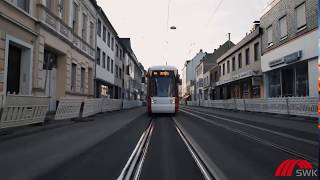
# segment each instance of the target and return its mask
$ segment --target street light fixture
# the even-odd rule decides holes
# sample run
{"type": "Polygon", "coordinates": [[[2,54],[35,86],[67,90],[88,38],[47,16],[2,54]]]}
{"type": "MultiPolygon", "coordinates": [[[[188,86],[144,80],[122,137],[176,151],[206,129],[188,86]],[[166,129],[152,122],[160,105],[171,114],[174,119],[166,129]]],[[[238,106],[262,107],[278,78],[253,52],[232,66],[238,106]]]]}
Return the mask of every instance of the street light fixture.
{"type": "Polygon", "coordinates": [[[171,30],[175,30],[178,29],[174,26],[171,26],[170,28],[171,30]]]}

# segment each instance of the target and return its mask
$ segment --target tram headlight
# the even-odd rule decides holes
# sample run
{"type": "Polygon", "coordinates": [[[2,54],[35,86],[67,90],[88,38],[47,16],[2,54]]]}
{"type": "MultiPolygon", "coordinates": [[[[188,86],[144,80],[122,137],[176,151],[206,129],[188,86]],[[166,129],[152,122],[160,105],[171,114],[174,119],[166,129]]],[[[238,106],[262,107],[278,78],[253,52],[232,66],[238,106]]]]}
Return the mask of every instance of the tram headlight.
{"type": "Polygon", "coordinates": [[[156,102],[156,100],[152,99],[151,100],[151,104],[155,104],[156,102]]]}
{"type": "Polygon", "coordinates": [[[175,99],[172,99],[170,100],[171,104],[175,104],[175,99]]]}

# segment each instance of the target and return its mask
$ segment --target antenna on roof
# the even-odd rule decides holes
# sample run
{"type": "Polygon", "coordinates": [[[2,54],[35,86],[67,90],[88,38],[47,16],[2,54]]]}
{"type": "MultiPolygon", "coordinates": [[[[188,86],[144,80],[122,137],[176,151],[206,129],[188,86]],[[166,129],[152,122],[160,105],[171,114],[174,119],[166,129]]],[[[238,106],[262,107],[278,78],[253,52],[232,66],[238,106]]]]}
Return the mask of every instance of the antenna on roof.
{"type": "Polygon", "coordinates": [[[166,67],[167,65],[167,60],[166,62],[166,67]]]}

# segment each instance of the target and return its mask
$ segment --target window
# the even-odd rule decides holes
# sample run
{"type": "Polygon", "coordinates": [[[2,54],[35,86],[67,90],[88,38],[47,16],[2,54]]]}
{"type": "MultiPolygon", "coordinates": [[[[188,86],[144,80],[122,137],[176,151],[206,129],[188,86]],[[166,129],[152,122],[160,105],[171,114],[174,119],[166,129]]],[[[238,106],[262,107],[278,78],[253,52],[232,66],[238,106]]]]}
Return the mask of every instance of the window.
{"type": "Polygon", "coordinates": [[[258,42],[254,44],[254,61],[256,61],[260,60],[259,44],[259,43],[260,42],[258,42]]]}
{"type": "Polygon", "coordinates": [[[113,62],[114,62],[111,58],[111,73],[113,73],[113,62]]]}
{"type": "Polygon", "coordinates": [[[104,51],[102,54],[102,67],[105,68],[106,68],[105,62],[106,64],[106,55],[104,51]]]}
{"type": "Polygon", "coordinates": [[[90,45],[93,46],[94,46],[94,26],[93,22],[90,22],[90,45]]]}
{"type": "Polygon", "coordinates": [[[296,8],[296,13],[297,29],[298,31],[304,29],[306,26],[306,4],[304,3],[300,5],[296,8]]]}
{"type": "Polygon", "coordinates": [[[287,18],[288,17],[284,16],[279,20],[280,32],[280,37],[282,41],[284,39],[287,38],[287,18]]]}
{"type": "MultiPolygon", "coordinates": [[[[74,1],[73,3],[73,14],[72,29],[74,33],[76,33],[78,29],[78,13],[79,11],[78,6],[74,1]]],[[[52,0],[48,0],[50,1],[52,0]]]]}
{"type": "Polygon", "coordinates": [[[71,91],[75,92],[76,88],[76,71],[77,65],[73,63],[72,62],[71,71],[71,91]]]}
{"type": "Polygon", "coordinates": [[[219,74],[221,77],[222,73],[222,69],[220,64],[219,69],[219,74]]]}
{"type": "Polygon", "coordinates": [[[97,65],[100,65],[101,51],[99,47],[97,49],[97,65]]]}
{"type": "Polygon", "coordinates": [[[301,65],[299,65],[296,69],[296,92],[295,96],[307,96],[309,95],[308,74],[308,66],[306,62],[305,64],[301,65]]]}
{"type": "Polygon", "coordinates": [[[107,71],[110,71],[110,57],[108,55],[107,60],[107,71]]]}
{"type": "Polygon", "coordinates": [[[245,52],[246,58],[245,56],[246,60],[245,58],[246,64],[247,65],[251,64],[250,63],[250,50],[248,47],[245,52]]]}
{"type": "Polygon", "coordinates": [[[52,0],[46,0],[46,7],[50,10],[52,10],[52,0]]]}
{"type": "Polygon", "coordinates": [[[116,57],[119,57],[119,48],[117,44],[116,45],[116,57]]]}
{"type": "Polygon", "coordinates": [[[267,39],[268,47],[272,46],[273,44],[273,37],[272,26],[269,26],[267,29],[267,39]]]}
{"type": "Polygon", "coordinates": [[[108,32],[108,37],[107,44],[109,48],[110,46],[110,41],[111,35],[110,37],[110,32],[108,32]]]}
{"type": "Polygon", "coordinates": [[[17,6],[27,12],[29,12],[29,0],[17,0],[17,6]]]}
{"type": "Polygon", "coordinates": [[[111,49],[113,52],[114,48],[114,37],[112,37],[111,40],[111,49]]]}
{"type": "Polygon", "coordinates": [[[115,77],[118,78],[118,65],[115,65],[115,77]]]}
{"type": "Polygon", "coordinates": [[[269,85],[270,91],[270,97],[277,97],[281,96],[281,86],[280,81],[281,83],[280,76],[280,71],[275,71],[270,73],[270,87],[269,85]]]}
{"type": "Polygon", "coordinates": [[[84,93],[85,83],[85,68],[81,67],[81,87],[80,85],[81,89],[81,93],[84,93]]]}
{"type": "Polygon", "coordinates": [[[225,62],[223,65],[223,75],[225,75],[225,62]]]}
{"type": "Polygon", "coordinates": [[[232,71],[235,71],[235,57],[233,57],[232,60],[232,71]]]}
{"type": "Polygon", "coordinates": [[[64,9],[65,5],[65,1],[64,0],[60,0],[59,4],[58,5],[61,18],[62,19],[64,20],[65,18],[65,12],[64,14],[65,8],[64,9]]]}
{"type": "Polygon", "coordinates": [[[122,70],[123,69],[119,68],[119,77],[121,80],[122,76],[122,70]]]}
{"type": "Polygon", "coordinates": [[[103,26],[103,41],[106,42],[106,28],[107,27],[103,26]]]}
{"type": "Polygon", "coordinates": [[[101,21],[102,20],[98,19],[98,23],[97,32],[98,36],[101,37],[101,21]]]}
{"type": "Polygon", "coordinates": [[[238,54],[238,67],[239,69],[242,68],[242,54],[240,54],[242,53],[238,54]]]}
{"type": "Polygon", "coordinates": [[[230,61],[227,61],[227,74],[230,73],[230,61]]]}
{"type": "Polygon", "coordinates": [[[85,14],[83,14],[83,18],[82,31],[82,37],[85,41],[87,38],[87,15],[85,14]]]}
{"type": "Polygon", "coordinates": [[[215,71],[215,76],[214,74],[215,78],[214,77],[215,81],[218,81],[218,73],[219,72],[215,71]]]}

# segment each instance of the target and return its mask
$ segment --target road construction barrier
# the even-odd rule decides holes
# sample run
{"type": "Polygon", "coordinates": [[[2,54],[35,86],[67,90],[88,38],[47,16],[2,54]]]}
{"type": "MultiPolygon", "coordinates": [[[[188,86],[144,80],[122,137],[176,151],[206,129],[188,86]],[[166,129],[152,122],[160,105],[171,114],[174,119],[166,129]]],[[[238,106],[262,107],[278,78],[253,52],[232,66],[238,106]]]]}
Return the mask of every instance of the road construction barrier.
{"type": "Polygon", "coordinates": [[[83,99],[81,98],[61,98],[59,102],[58,108],[57,108],[55,116],[55,120],[60,120],[67,119],[78,118],[80,115],[81,104],[83,103],[83,99]]]}
{"type": "Polygon", "coordinates": [[[261,112],[280,114],[294,115],[312,117],[318,117],[318,98],[314,97],[282,97],[278,98],[268,98],[264,99],[260,98],[256,99],[239,99],[217,100],[195,101],[188,101],[186,105],[196,106],[211,107],[223,109],[227,109],[244,111],[261,112]]]}
{"type": "Polygon", "coordinates": [[[122,109],[122,100],[120,99],[113,99],[103,98],[101,104],[101,112],[105,112],[118,110],[122,109]]]}
{"type": "Polygon", "coordinates": [[[14,127],[32,124],[44,122],[48,109],[49,103],[49,98],[47,97],[32,96],[14,95],[6,95],[5,100],[1,115],[0,125],[0,129],[5,128],[14,127]]]}
{"type": "Polygon", "coordinates": [[[124,100],[123,103],[123,109],[130,109],[136,107],[142,106],[142,102],[137,100],[127,101],[129,100],[124,100]]]}
{"type": "Polygon", "coordinates": [[[95,98],[91,99],[85,99],[84,101],[83,110],[81,116],[82,118],[91,116],[97,114],[101,112],[101,104],[103,99],[101,98],[95,98]]]}

